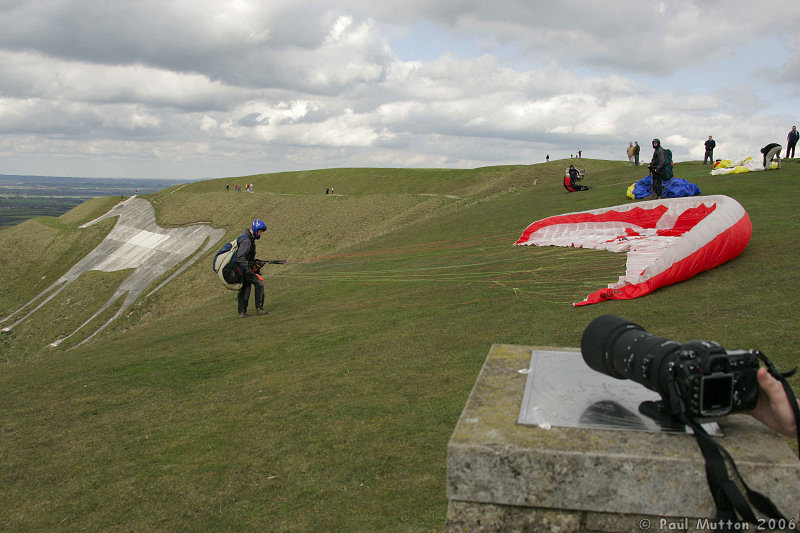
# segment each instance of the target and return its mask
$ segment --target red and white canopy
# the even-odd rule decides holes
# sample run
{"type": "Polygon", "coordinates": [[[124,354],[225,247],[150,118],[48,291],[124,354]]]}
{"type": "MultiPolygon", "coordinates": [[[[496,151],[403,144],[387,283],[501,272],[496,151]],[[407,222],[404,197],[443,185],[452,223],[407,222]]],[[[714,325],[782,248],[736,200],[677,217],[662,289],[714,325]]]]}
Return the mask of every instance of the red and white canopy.
{"type": "Polygon", "coordinates": [[[534,222],[523,233],[515,245],[559,246],[603,249],[615,252],[627,252],[626,273],[615,283],[594,292],[575,306],[586,305],[612,299],[630,299],[645,295],[661,287],[688,279],[698,273],[715,267],[741,254],[748,244],[752,233],[752,227],[748,214],[738,202],[728,196],[717,195],[655,200],[554,216],[534,222]]]}

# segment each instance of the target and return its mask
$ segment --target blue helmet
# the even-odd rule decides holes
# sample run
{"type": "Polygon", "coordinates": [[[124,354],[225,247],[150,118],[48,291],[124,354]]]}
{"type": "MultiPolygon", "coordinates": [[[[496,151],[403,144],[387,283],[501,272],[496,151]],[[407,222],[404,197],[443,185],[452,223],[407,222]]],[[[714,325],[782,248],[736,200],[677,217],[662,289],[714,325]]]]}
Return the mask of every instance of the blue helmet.
{"type": "Polygon", "coordinates": [[[259,239],[258,231],[265,231],[267,226],[265,222],[259,219],[255,219],[251,227],[252,232],[255,238],[259,239]]]}

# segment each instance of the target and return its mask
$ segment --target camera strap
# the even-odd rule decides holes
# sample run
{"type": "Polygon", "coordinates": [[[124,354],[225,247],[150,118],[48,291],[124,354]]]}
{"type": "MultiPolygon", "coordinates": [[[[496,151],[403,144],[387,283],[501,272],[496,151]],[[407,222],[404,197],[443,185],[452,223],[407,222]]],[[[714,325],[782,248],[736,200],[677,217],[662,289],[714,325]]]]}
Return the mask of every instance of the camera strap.
{"type": "Polygon", "coordinates": [[[702,426],[682,413],[678,419],[692,429],[706,463],[706,476],[711,493],[717,509],[718,518],[723,521],[737,521],[738,517],[752,524],[758,524],[753,508],[768,517],[779,519],[785,518],[770,499],[762,494],[749,488],[742,478],[733,459],[725,449],[710,437],[702,426]],[[746,491],[747,497],[743,495],[735,483],[728,475],[727,463],[731,466],[733,472],[746,491]]]}

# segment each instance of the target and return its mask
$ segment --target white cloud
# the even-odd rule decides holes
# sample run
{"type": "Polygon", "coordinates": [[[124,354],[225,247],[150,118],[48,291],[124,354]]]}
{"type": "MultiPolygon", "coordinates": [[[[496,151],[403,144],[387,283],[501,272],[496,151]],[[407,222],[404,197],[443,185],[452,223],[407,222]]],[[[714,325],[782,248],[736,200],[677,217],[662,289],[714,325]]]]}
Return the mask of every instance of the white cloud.
{"type": "Polygon", "coordinates": [[[625,0],[552,2],[451,0],[384,3],[355,0],[320,2],[305,0],[191,2],[187,0],[116,2],[28,0],[0,7],[0,149],[4,157],[0,173],[47,173],[59,168],[81,175],[203,176],[336,166],[473,166],[540,161],[583,150],[585,157],[624,159],[628,141],[640,140],[646,157],[650,138],[659,137],[670,144],[677,160],[702,157],[702,143],[710,133],[718,141],[717,153],[756,153],[766,142],[783,140],[800,111],[794,98],[800,66],[800,6],[795,0],[778,0],[767,10],[743,0],[634,3],[625,0]]]}

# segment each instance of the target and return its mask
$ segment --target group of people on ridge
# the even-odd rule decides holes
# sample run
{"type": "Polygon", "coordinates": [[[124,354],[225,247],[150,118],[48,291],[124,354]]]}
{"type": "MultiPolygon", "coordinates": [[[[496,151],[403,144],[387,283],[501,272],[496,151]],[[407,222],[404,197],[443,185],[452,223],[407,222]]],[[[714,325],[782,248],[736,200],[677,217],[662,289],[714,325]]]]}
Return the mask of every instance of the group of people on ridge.
{"type": "Polygon", "coordinates": [[[629,143],[629,146],[626,151],[628,158],[630,166],[639,166],[639,159],[640,147],[637,140],[629,143]]]}
{"type": "MultiPolygon", "coordinates": [[[[776,143],[770,143],[760,150],[764,157],[763,164],[765,170],[773,160],[777,160],[778,168],[781,168],[780,155],[782,148],[780,144],[776,143]]],[[[800,132],[797,131],[796,126],[793,126],[787,137],[787,149],[785,159],[794,158],[795,156],[795,148],[797,143],[800,138],[800,132]]]]}
{"type": "MultiPolygon", "coordinates": [[[[767,169],[773,160],[777,161],[778,168],[781,168],[780,154],[782,149],[781,145],[777,143],[770,143],[760,150],[763,156],[763,168],[767,169]]],[[[795,148],[797,143],[800,138],[800,132],[797,131],[796,126],[793,126],[787,137],[787,149],[785,159],[795,158],[795,148]]],[[[714,165],[713,153],[716,143],[710,135],[705,143],[705,154],[703,164],[707,161],[714,165]]]]}

